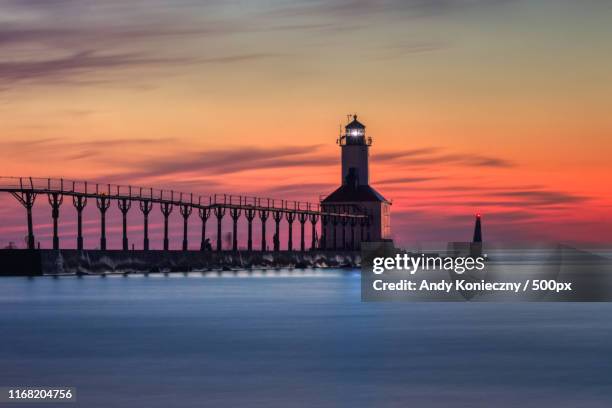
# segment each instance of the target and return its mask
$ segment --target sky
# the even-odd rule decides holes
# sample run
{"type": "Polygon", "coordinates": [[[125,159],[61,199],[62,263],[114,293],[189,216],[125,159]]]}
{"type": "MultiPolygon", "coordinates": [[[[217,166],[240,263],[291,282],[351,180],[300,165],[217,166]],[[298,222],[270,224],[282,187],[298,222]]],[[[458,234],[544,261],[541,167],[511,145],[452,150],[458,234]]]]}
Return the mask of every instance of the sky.
{"type": "MultiPolygon", "coordinates": [[[[611,211],[612,93],[612,2],[601,0],[397,0],[286,1],[106,0],[0,0],[0,176],[56,177],[171,189],[200,194],[229,193],[314,201],[334,190],[340,182],[340,152],[335,140],[348,114],[357,113],[374,140],[371,152],[371,184],[392,202],[392,234],[398,243],[470,240],[475,213],[482,213],[484,239],[503,241],[611,242],[611,211]]],[[[13,241],[22,246],[26,213],[10,195],[0,195],[0,247],[13,241]]],[[[51,235],[50,208],[44,196],[35,205],[36,235],[44,247],[51,235]]],[[[74,247],[75,210],[66,205],[62,206],[62,238],[74,247]]],[[[93,246],[99,229],[94,206],[88,206],[85,229],[93,246]]],[[[130,233],[140,245],[141,216],[131,215],[130,233]]],[[[112,208],[110,231],[120,231],[117,208],[112,208]]],[[[174,213],[172,235],[180,236],[180,216],[174,213]]],[[[159,215],[151,227],[159,235],[159,215]]],[[[199,228],[192,226],[193,246],[199,228]]]]}

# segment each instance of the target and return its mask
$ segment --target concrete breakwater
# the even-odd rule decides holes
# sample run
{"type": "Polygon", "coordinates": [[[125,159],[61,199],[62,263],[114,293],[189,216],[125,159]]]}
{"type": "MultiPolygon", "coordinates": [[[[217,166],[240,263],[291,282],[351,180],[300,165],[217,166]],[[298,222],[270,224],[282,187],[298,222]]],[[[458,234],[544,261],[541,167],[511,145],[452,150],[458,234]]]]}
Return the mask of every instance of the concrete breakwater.
{"type": "Polygon", "coordinates": [[[276,252],[244,251],[173,251],[151,250],[147,251],[135,250],[130,251],[114,250],[76,250],[72,249],[52,250],[47,249],[33,250],[3,249],[0,253],[0,276],[20,276],[121,273],[166,272],[178,272],[216,270],[270,268],[315,268],[338,267],[360,267],[361,257],[359,251],[280,251],[276,252]]]}

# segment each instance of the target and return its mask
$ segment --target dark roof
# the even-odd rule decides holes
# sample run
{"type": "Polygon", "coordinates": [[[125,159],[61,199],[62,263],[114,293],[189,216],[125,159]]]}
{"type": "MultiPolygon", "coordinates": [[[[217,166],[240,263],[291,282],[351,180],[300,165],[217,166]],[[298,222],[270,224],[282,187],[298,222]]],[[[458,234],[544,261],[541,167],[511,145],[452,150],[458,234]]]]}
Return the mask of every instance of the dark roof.
{"type": "Polygon", "coordinates": [[[387,200],[379,193],[374,189],[368,185],[351,186],[347,184],[344,184],[333,192],[322,201],[322,203],[362,202],[387,202],[387,200]]]}
{"type": "Polygon", "coordinates": [[[347,125],[344,127],[347,129],[365,129],[365,126],[357,120],[357,115],[354,115],[353,117],[353,121],[352,121],[347,125]]]}

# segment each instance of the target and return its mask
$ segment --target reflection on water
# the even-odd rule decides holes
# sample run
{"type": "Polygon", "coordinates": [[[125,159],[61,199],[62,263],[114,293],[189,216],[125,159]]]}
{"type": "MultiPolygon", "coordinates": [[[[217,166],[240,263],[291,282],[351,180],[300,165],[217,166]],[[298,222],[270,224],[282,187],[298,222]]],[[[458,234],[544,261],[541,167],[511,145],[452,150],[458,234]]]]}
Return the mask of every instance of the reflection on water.
{"type": "Polygon", "coordinates": [[[287,271],[202,273],[136,276],[37,278],[5,278],[0,281],[0,385],[60,385],[77,387],[79,404],[69,406],[96,407],[212,407],[233,406],[266,407],[342,406],[425,407],[609,407],[612,403],[612,304],[554,303],[528,304],[420,303],[360,303],[360,280],[357,272],[311,270],[296,273],[287,271]]]}

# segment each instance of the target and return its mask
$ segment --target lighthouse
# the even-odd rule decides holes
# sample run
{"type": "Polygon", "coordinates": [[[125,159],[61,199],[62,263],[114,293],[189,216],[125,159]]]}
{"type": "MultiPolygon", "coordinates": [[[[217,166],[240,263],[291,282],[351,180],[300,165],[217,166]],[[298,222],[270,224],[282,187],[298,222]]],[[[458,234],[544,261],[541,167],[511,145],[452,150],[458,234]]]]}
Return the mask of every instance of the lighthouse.
{"type": "Polygon", "coordinates": [[[344,127],[344,133],[336,140],[341,150],[341,186],[321,201],[322,211],[330,213],[341,213],[368,214],[367,221],[359,219],[357,228],[348,221],[341,222],[332,217],[323,227],[320,245],[323,249],[358,249],[362,241],[382,241],[390,239],[390,208],[391,202],[386,199],[370,185],[369,162],[369,150],[372,145],[372,138],[366,135],[366,127],[358,120],[357,115],[353,115],[351,121],[344,127]]]}
{"type": "Polygon", "coordinates": [[[372,138],[366,138],[365,133],[365,126],[357,120],[357,115],[354,115],[352,121],[345,126],[345,134],[341,136],[337,141],[341,148],[341,161],[342,165],[341,184],[345,184],[349,178],[358,185],[369,185],[369,149],[372,143],[372,138]]]}

